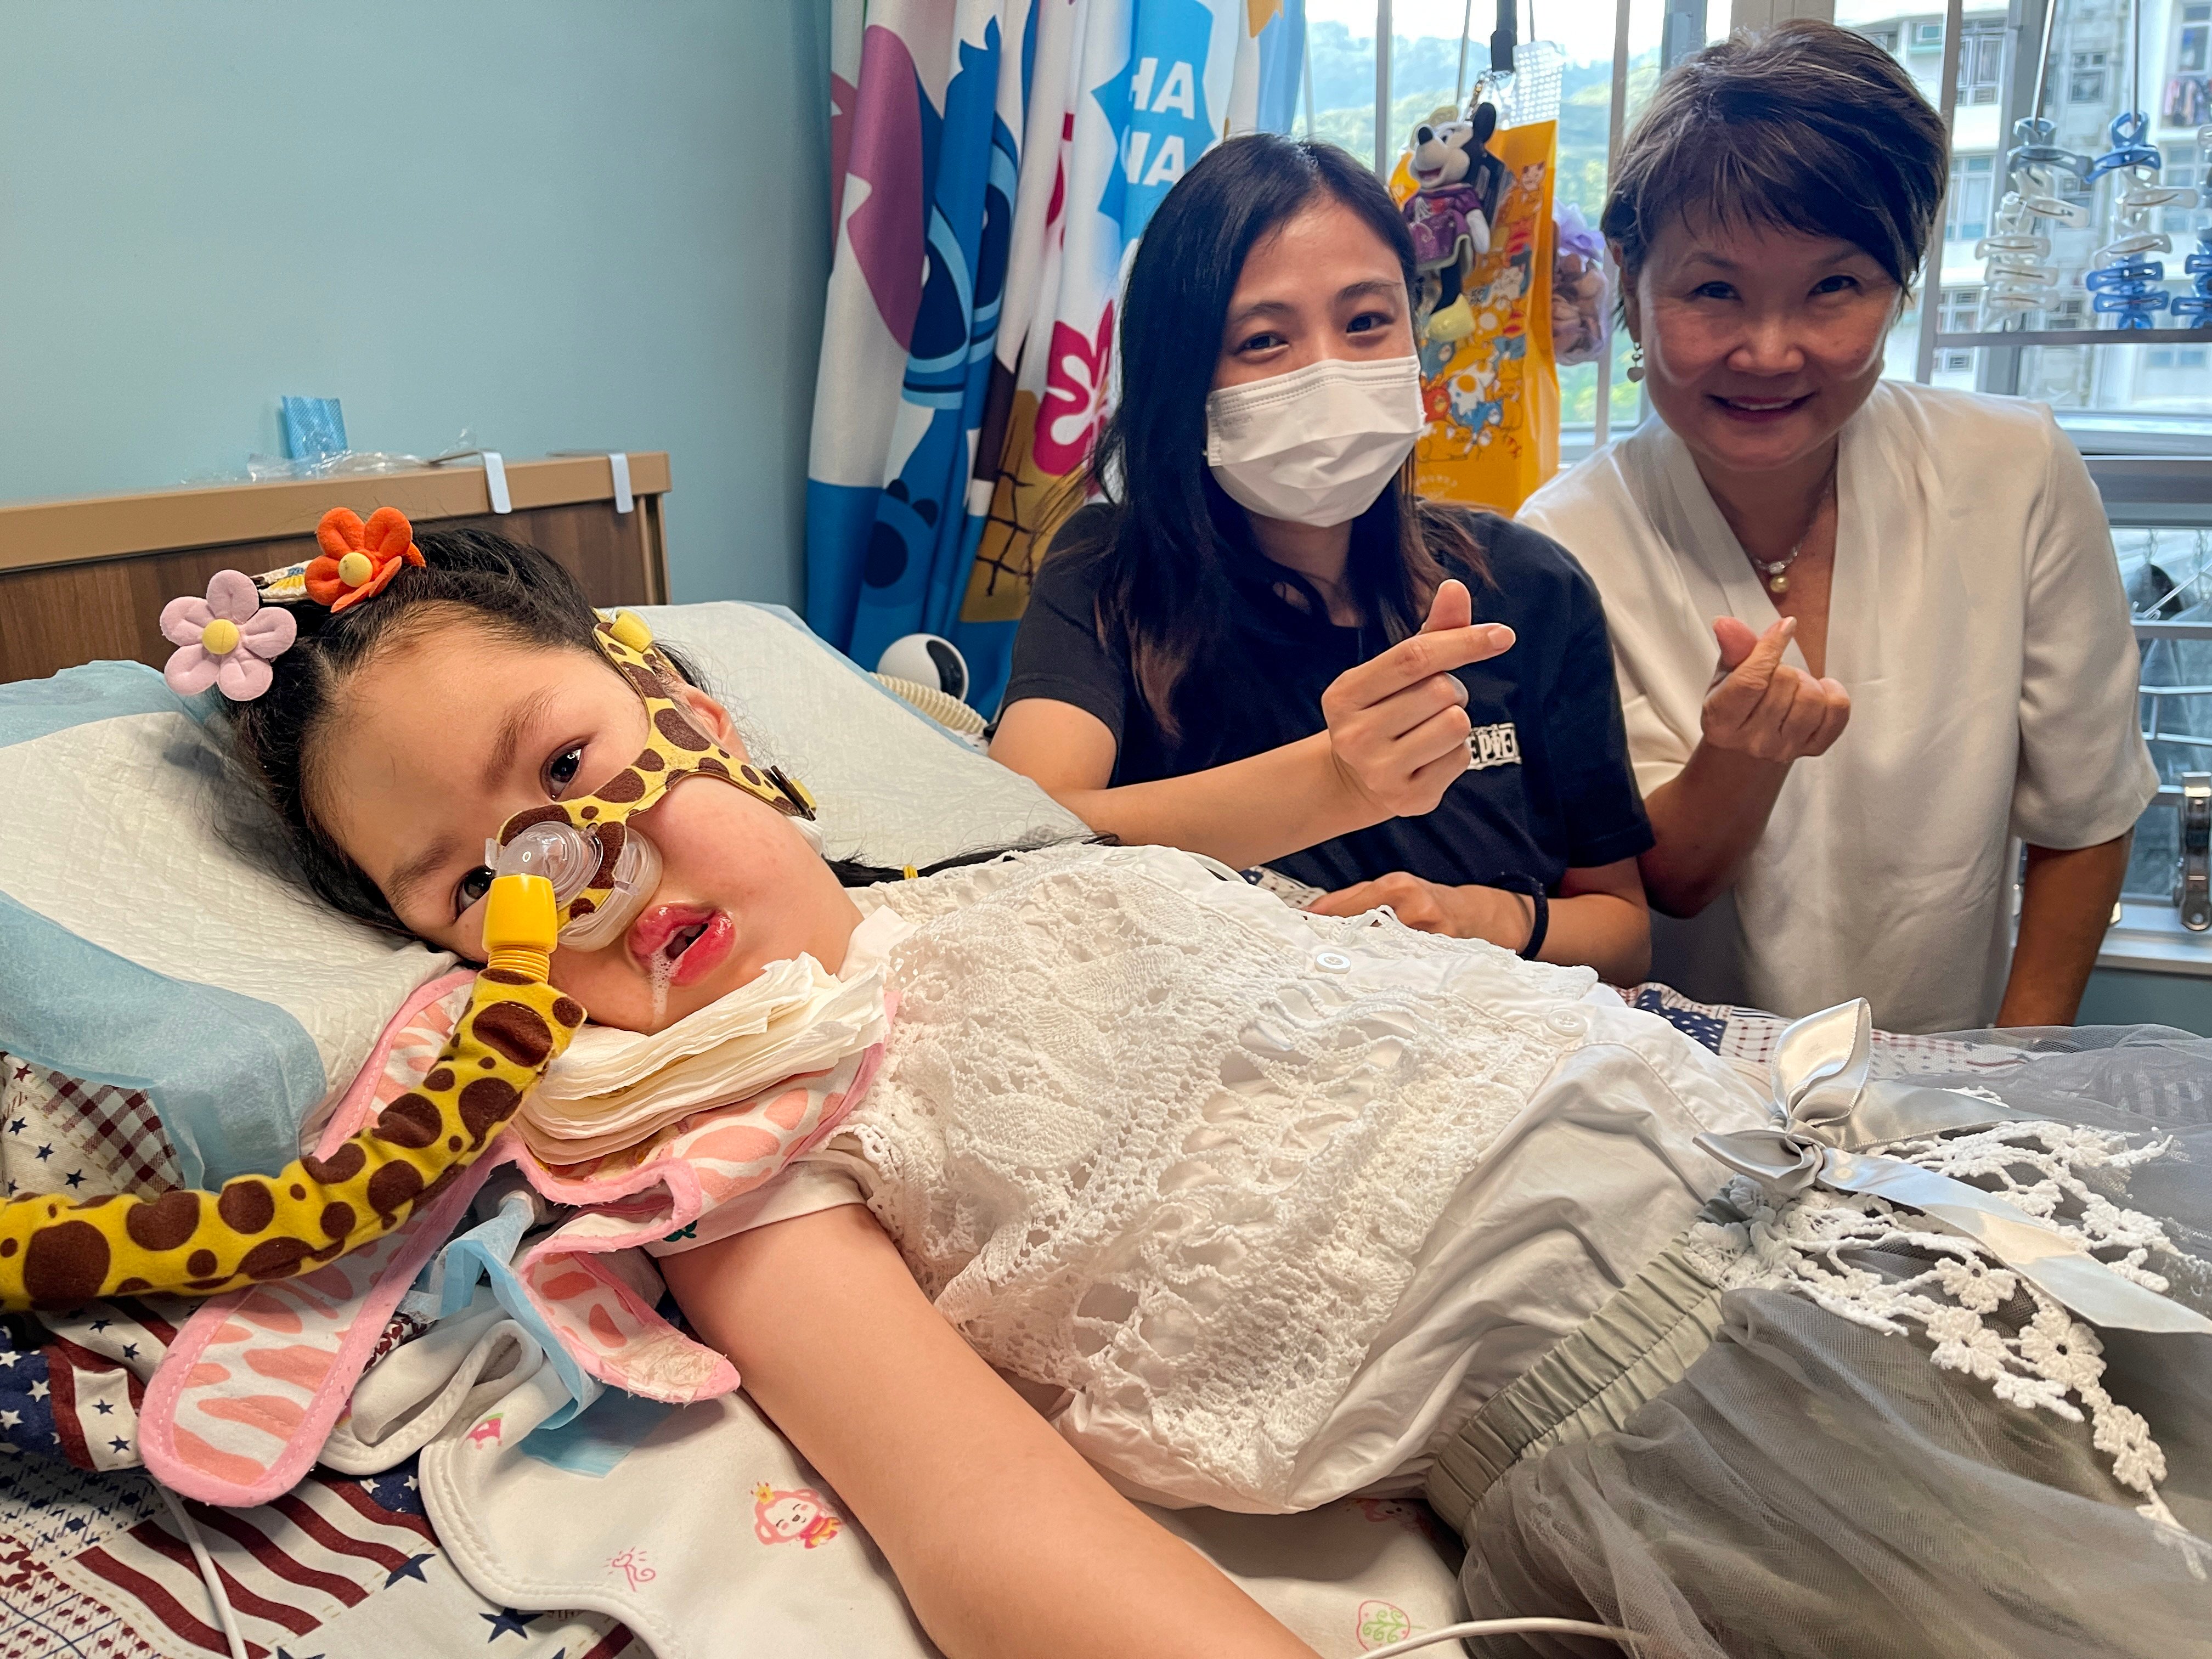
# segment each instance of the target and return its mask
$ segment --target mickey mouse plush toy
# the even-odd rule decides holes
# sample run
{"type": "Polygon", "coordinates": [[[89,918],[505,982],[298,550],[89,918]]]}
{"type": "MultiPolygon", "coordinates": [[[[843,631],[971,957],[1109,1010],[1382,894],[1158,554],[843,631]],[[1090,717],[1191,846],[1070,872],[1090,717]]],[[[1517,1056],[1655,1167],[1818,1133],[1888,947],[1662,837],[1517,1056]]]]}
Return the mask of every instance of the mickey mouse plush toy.
{"type": "Polygon", "coordinates": [[[1402,206],[1414,243],[1416,267],[1423,274],[1423,297],[1429,313],[1425,337],[1438,342],[1465,338],[1473,332],[1474,318],[1461,290],[1475,258],[1489,251],[1491,223],[1504,193],[1507,169],[1486,146],[1497,125],[1497,108],[1486,101],[1466,119],[1452,106],[1438,109],[1413,131],[1408,162],[1417,192],[1402,206]],[[1431,278],[1437,288],[1432,299],[1427,292],[1431,278]]]}

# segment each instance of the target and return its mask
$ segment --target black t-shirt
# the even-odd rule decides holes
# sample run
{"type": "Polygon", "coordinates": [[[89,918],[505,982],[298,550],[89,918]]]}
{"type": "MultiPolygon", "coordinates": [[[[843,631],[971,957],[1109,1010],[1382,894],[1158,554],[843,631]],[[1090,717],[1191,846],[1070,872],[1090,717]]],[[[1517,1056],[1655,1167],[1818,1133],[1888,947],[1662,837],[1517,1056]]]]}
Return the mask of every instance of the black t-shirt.
{"type": "MultiPolygon", "coordinates": [[[[1538,532],[1486,514],[1474,518],[1491,580],[1468,579],[1476,621],[1507,623],[1517,642],[1501,656],[1455,671],[1468,691],[1471,765],[1427,816],[1395,818],[1272,861],[1274,869],[1311,885],[1334,890],[1400,870],[1441,884],[1498,884],[1502,878],[1535,878],[1553,890],[1565,868],[1597,866],[1642,854],[1654,841],[1632,775],[1601,605],[1595,585],[1567,551],[1538,532]]],[[[1038,571],[1016,640],[1005,703],[1048,697],[1085,709],[1109,726],[1118,744],[1113,787],[1184,775],[1276,748],[1326,729],[1319,700],[1335,677],[1386,647],[1380,629],[1338,627],[1279,603],[1256,602],[1241,622],[1237,673],[1250,679],[1232,728],[1194,742],[1168,743],[1136,687],[1123,641],[1100,640],[1094,619],[1106,560],[1057,551],[1088,543],[1103,526],[1095,506],[1073,518],[1038,571]]],[[[1189,673],[1210,672],[1203,657],[1189,673]]]]}

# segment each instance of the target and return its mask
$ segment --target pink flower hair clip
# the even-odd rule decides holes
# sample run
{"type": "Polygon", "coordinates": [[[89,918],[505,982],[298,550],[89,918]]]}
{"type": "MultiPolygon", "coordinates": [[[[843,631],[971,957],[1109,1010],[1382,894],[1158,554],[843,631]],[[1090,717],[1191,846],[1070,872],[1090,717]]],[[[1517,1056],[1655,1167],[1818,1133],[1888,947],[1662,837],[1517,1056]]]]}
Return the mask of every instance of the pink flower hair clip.
{"type": "Polygon", "coordinates": [[[179,695],[194,695],[214,684],[232,702],[251,701],[267,692],[274,679],[270,663],[294,644],[297,627],[294,617],[283,608],[264,608],[254,580],[239,571],[223,569],[210,578],[204,599],[186,595],[169,601],[161,614],[159,627],[164,636],[179,647],[164,666],[164,679],[179,695]]]}

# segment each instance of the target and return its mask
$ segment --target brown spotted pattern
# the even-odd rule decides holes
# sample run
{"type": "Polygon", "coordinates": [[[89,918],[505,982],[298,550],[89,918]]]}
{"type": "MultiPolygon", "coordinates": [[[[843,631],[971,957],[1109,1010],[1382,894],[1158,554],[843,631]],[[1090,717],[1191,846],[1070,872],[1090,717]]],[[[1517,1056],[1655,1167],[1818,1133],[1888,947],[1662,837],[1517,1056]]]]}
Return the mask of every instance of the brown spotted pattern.
{"type": "Polygon", "coordinates": [[[812,800],[803,787],[780,770],[743,763],[702,731],[667,691],[681,679],[657,650],[635,651],[601,625],[599,645],[644,702],[648,722],[647,747],[637,758],[599,787],[596,793],[528,810],[507,821],[498,838],[503,846],[531,824],[562,819],[595,841],[601,860],[591,885],[569,903],[563,922],[591,913],[605,901],[612,867],[625,834],[623,821],[654,805],[676,783],[691,775],[720,778],[789,816],[812,817],[812,800]]]}

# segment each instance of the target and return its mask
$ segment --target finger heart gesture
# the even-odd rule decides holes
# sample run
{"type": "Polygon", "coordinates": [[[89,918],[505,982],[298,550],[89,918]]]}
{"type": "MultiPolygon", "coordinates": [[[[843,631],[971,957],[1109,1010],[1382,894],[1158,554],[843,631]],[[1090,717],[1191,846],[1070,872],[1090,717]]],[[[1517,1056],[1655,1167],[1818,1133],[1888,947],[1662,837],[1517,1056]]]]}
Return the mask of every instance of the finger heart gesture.
{"type": "Polygon", "coordinates": [[[1706,743],[1762,760],[1784,763],[1826,752],[1843,732],[1850,714],[1850,695],[1834,678],[1820,678],[1781,660],[1797,629],[1795,617],[1782,617],[1760,635],[1735,617],[1722,617],[1713,623],[1719,653],[1716,672],[1702,708],[1702,732],[1706,743]]]}

